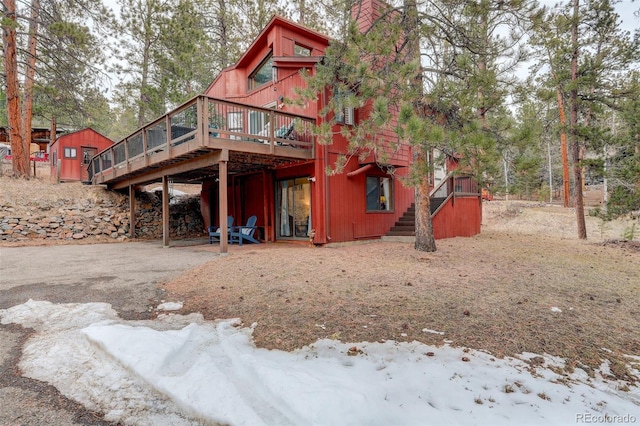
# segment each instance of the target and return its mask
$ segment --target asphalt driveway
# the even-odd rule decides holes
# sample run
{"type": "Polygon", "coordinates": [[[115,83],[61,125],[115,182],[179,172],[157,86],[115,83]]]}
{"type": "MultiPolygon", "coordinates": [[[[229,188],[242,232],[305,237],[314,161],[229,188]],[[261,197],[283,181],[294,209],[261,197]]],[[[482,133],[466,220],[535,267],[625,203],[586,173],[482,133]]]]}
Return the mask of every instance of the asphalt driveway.
{"type": "MultiPolygon", "coordinates": [[[[62,245],[19,247],[0,247],[0,310],[21,304],[31,299],[62,303],[106,302],[111,304],[121,317],[128,319],[142,319],[150,317],[153,310],[163,299],[163,294],[158,285],[176,277],[186,270],[218,257],[218,247],[206,244],[206,239],[176,242],[173,247],[163,249],[161,241],[81,245],[62,245]]],[[[102,414],[93,412],[61,395],[55,388],[45,383],[22,376],[18,366],[24,343],[31,331],[12,324],[0,325],[0,425],[107,425],[112,423],[104,421],[102,414]]]]}
{"type": "Polygon", "coordinates": [[[195,244],[163,248],[159,241],[82,245],[64,245],[21,247],[0,247],[0,310],[23,303],[30,299],[64,303],[107,302],[124,317],[146,312],[161,295],[158,291],[158,284],[176,277],[182,272],[211,260],[217,256],[217,248],[202,241],[191,241],[195,244]]]}

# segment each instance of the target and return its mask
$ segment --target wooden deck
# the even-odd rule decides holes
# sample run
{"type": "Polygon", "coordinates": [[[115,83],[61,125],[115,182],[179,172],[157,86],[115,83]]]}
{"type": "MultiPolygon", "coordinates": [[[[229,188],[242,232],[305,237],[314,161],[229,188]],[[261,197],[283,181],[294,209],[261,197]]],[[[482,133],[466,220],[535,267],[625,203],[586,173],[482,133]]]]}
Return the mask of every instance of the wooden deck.
{"type": "Polygon", "coordinates": [[[315,155],[312,127],[315,123],[314,119],[285,113],[279,111],[219,100],[202,95],[189,101],[162,117],[150,123],[97,155],[92,159],[89,169],[89,179],[94,184],[104,184],[113,189],[120,189],[161,180],[169,177],[175,182],[200,182],[206,178],[218,177],[221,171],[229,175],[311,160],[315,155]]]}

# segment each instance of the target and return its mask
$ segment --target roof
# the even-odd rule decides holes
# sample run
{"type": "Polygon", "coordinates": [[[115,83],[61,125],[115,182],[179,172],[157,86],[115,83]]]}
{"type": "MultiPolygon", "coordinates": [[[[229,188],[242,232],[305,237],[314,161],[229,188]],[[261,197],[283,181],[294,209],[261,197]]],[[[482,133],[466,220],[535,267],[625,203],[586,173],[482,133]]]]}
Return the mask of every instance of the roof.
{"type": "MultiPolygon", "coordinates": [[[[308,38],[318,41],[323,42],[328,45],[331,39],[328,35],[323,34],[278,15],[274,15],[270,21],[262,30],[235,64],[229,66],[223,69],[207,88],[204,93],[209,92],[219,78],[228,70],[241,67],[251,61],[260,50],[266,45],[269,33],[277,26],[295,31],[295,32],[304,34],[308,38]]],[[[305,65],[318,63],[321,57],[274,57],[274,61],[278,61],[281,65],[290,67],[299,64],[305,65]]]]}
{"type": "Polygon", "coordinates": [[[114,141],[93,129],[91,128],[86,128],[78,130],[72,132],[61,135],[57,137],[56,141],[50,144],[50,146],[54,146],[57,143],[65,138],[69,137],[76,134],[89,131],[96,134],[105,139],[113,143],[114,141]]]}

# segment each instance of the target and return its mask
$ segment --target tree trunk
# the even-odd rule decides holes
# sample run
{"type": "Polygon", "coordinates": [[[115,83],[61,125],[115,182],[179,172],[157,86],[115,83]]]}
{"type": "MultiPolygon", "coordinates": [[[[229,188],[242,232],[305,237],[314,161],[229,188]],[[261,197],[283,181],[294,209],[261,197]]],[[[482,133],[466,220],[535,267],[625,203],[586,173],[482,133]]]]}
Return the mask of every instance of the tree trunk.
{"type": "Polygon", "coordinates": [[[580,163],[580,150],[577,132],[578,118],[578,92],[577,83],[578,61],[578,41],[579,7],[579,0],[573,0],[572,39],[571,77],[572,84],[571,95],[571,148],[573,165],[574,183],[574,193],[575,205],[578,233],[578,239],[587,239],[585,216],[584,215],[584,204],[582,188],[582,171],[580,163]]]}
{"type": "MultiPolygon", "coordinates": [[[[420,171],[421,180],[415,189],[415,203],[416,207],[415,228],[415,249],[419,251],[432,252],[436,251],[430,207],[430,195],[428,154],[423,145],[414,143],[414,166],[420,171]]],[[[405,0],[404,4],[406,16],[404,31],[408,41],[409,60],[420,62],[420,56],[418,14],[416,0],[405,0]]],[[[423,91],[422,70],[419,70],[416,76],[411,83],[413,91],[420,101],[414,103],[414,110],[418,116],[423,115],[420,106],[424,104],[423,91]]]]}
{"type": "MultiPolygon", "coordinates": [[[[22,136],[21,125],[17,54],[16,35],[16,4],[15,0],[3,0],[4,12],[3,23],[4,68],[6,75],[5,83],[6,87],[8,130],[12,154],[12,164],[14,175],[18,177],[28,177],[30,172],[29,167],[29,156],[28,149],[25,153],[25,142],[22,136]]],[[[30,143],[28,138],[26,143],[30,143]]]]}
{"type": "Polygon", "coordinates": [[[228,28],[227,15],[227,9],[226,0],[218,0],[218,6],[219,10],[217,18],[217,22],[220,38],[219,42],[220,48],[220,52],[219,52],[221,64],[223,68],[230,65],[229,52],[230,47],[229,44],[228,28]]]}
{"type": "Polygon", "coordinates": [[[564,106],[561,88],[557,86],[557,97],[560,121],[561,125],[561,132],[560,136],[561,144],[561,151],[563,170],[563,189],[564,193],[563,200],[563,205],[565,208],[569,207],[569,199],[570,195],[569,182],[569,169],[567,145],[566,128],[566,119],[564,110],[564,106]]]}
{"type": "Polygon", "coordinates": [[[146,124],[147,106],[150,100],[148,92],[149,88],[149,79],[151,56],[151,47],[152,43],[151,36],[151,21],[153,18],[152,5],[147,3],[147,11],[143,23],[145,30],[144,36],[143,57],[141,67],[140,95],[138,105],[138,115],[137,124],[139,128],[144,126],[146,124]]]}
{"type": "Polygon", "coordinates": [[[40,5],[39,0],[32,0],[28,40],[28,53],[25,80],[24,84],[22,121],[23,140],[30,154],[31,135],[33,111],[33,91],[35,78],[37,47],[38,23],[40,5]]]}
{"type": "MultiPolygon", "coordinates": [[[[415,187],[415,214],[415,244],[414,248],[419,251],[432,252],[436,252],[436,247],[433,228],[430,205],[430,190],[429,181],[426,177],[415,187]]],[[[414,157],[414,167],[418,167],[421,170],[428,170],[427,159],[425,153],[420,150],[414,157]]],[[[421,148],[417,147],[414,149],[418,150],[421,148]]]]}
{"type": "Polygon", "coordinates": [[[305,0],[299,0],[299,14],[298,23],[301,25],[305,25],[305,17],[306,7],[305,0]]]}
{"type": "MultiPolygon", "coordinates": [[[[488,36],[488,12],[489,4],[487,0],[483,0],[480,7],[481,13],[479,25],[480,29],[481,44],[479,48],[478,69],[478,74],[483,80],[486,76],[488,59],[487,60],[488,36]]],[[[477,114],[483,129],[487,129],[486,117],[487,109],[485,104],[484,87],[479,84],[477,91],[478,105],[477,114]]]]}

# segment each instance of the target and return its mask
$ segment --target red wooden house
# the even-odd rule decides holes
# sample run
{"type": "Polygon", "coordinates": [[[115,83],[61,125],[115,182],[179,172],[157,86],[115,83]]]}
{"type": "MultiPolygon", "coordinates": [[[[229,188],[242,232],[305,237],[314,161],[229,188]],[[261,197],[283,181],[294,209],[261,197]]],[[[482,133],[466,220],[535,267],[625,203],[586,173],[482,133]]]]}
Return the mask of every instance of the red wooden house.
{"type": "Polygon", "coordinates": [[[113,141],[94,130],[90,128],[80,130],[65,134],[57,137],[55,141],[49,145],[49,154],[51,170],[51,176],[63,181],[88,181],[87,167],[94,155],[112,145],[113,141]]]}
{"type": "MultiPolygon", "coordinates": [[[[295,89],[306,85],[300,70],[313,74],[330,42],[329,37],[283,18],[275,16],[235,64],[223,70],[205,92],[144,126],[111,147],[100,152],[91,160],[90,179],[97,184],[104,184],[113,189],[128,189],[131,196],[137,187],[161,180],[163,184],[163,232],[165,245],[169,244],[168,182],[202,183],[201,206],[205,226],[221,226],[220,251],[226,251],[227,216],[233,216],[236,225],[245,224],[250,217],[257,216],[258,236],[262,241],[308,240],[311,234],[316,244],[379,238],[394,230],[404,235],[412,235],[409,216],[414,200],[414,189],[401,184],[401,178],[407,174],[412,158],[411,146],[403,145],[390,156],[382,168],[373,156],[364,159],[353,157],[345,166],[342,174],[325,173],[347,149],[347,141],[339,134],[343,126],[353,126],[368,113],[368,105],[354,109],[345,109],[343,117],[333,130],[332,144],[321,144],[313,137],[312,126],[323,122],[319,113],[333,96],[329,90],[320,93],[317,99],[301,106],[286,104],[282,100],[296,98],[295,89]],[[388,165],[396,169],[394,174],[387,174],[388,165]]],[[[436,238],[474,235],[480,232],[481,202],[477,186],[471,178],[441,175],[430,178],[436,186],[432,193],[434,232],[436,238]]],[[[365,9],[372,13],[375,0],[371,0],[360,16],[366,17],[365,9]]],[[[130,209],[131,223],[135,223],[136,206],[133,202],[130,209]]]]}
{"type": "MultiPolygon", "coordinates": [[[[229,190],[229,214],[235,217],[237,224],[253,214],[259,216],[258,225],[265,229],[262,238],[267,240],[306,239],[311,228],[315,231],[314,242],[319,244],[377,238],[387,234],[414,201],[414,189],[403,185],[399,179],[407,173],[412,156],[408,146],[392,155],[387,164],[396,169],[395,175],[390,175],[378,165],[372,156],[362,162],[352,157],[341,174],[329,176],[324,171],[334,164],[339,154],[346,152],[347,142],[340,134],[339,127],[355,124],[361,114],[367,114],[366,107],[346,111],[343,123],[336,128],[332,145],[315,145],[315,158],[306,162],[233,177],[229,190]]],[[[330,41],[329,37],[277,16],[270,22],[236,64],[224,70],[212,83],[205,94],[212,97],[310,117],[318,123],[323,119],[317,115],[331,94],[327,92],[315,103],[310,102],[302,107],[286,105],[281,100],[295,97],[294,89],[305,84],[300,74],[303,69],[312,75],[330,41]]],[[[436,237],[441,238],[462,235],[470,236],[480,232],[479,198],[472,195],[470,200],[457,200],[465,205],[463,212],[452,203],[444,204],[439,208],[446,211],[449,219],[434,218],[436,237]],[[459,227],[453,223],[467,222],[459,227]]],[[[206,223],[218,224],[217,184],[213,179],[204,182],[202,196],[203,214],[206,223]]],[[[269,124],[264,121],[259,113],[246,117],[225,117],[228,122],[236,120],[239,127],[246,126],[267,131],[269,124]],[[247,119],[250,123],[240,123],[241,119],[247,119]]],[[[446,184],[442,196],[451,195],[454,187],[447,193],[446,184]]],[[[477,193],[477,189],[469,186],[468,190],[477,193]]]]}

